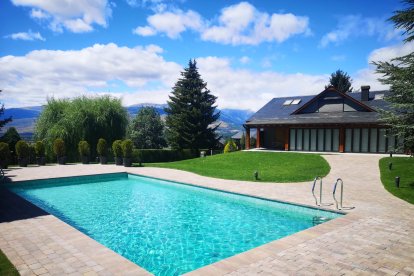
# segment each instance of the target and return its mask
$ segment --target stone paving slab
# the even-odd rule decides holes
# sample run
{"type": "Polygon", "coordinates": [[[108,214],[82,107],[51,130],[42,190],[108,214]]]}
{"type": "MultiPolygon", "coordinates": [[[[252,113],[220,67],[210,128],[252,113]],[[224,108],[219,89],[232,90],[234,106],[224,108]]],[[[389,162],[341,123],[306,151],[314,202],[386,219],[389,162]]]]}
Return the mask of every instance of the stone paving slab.
{"type": "MultiPolygon", "coordinates": [[[[344,180],[345,196],[344,205],[356,207],[345,216],[278,240],[188,273],[194,275],[334,275],[414,275],[414,206],[388,194],[380,182],[378,163],[381,155],[343,155],[324,155],[331,167],[329,175],[324,178],[323,202],[333,204],[332,191],[333,184],[339,176],[344,180]]],[[[1,217],[7,217],[3,211],[4,205],[0,202],[0,247],[23,275],[59,275],[63,274],[84,275],[140,275],[149,273],[51,215],[36,213],[31,207],[19,212],[19,217],[15,220],[2,222],[1,217]]],[[[172,180],[212,188],[305,205],[314,206],[315,202],[310,192],[312,182],[296,183],[263,183],[215,179],[177,170],[154,168],[127,168],[111,165],[69,165],[40,167],[18,168],[9,170],[5,173],[14,181],[117,172],[126,172],[172,180]]],[[[334,205],[322,207],[328,209],[335,209],[334,205]]]]}

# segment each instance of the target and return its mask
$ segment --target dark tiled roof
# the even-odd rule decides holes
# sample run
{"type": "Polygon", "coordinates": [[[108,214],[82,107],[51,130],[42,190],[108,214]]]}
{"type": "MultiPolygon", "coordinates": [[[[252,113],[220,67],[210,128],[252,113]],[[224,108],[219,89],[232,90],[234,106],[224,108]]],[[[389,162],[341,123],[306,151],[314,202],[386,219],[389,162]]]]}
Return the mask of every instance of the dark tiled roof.
{"type": "MultiPolygon", "coordinates": [[[[309,95],[307,96],[292,96],[273,99],[254,114],[246,121],[246,125],[265,124],[325,124],[348,123],[378,123],[379,117],[378,112],[336,112],[322,113],[324,112],[290,115],[318,95],[309,95]],[[301,99],[300,103],[296,105],[292,105],[284,106],[283,103],[289,99],[301,99]]],[[[389,91],[370,91],[370,100],[361,102],[374,110],[383,109],[388,109],[388,104],[382,99],[375,99],[375,94],[382,94],[387,95],[389,91]]],[[[359,102],[361,97],[361,92],[355,92],[347,94],[359,102]]]]}

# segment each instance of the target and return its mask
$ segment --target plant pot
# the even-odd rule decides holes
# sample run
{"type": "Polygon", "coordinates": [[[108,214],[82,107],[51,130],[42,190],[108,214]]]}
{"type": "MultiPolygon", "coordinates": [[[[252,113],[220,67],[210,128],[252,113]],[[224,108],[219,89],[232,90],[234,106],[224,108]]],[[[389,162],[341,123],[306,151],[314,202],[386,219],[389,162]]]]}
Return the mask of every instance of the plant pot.
{"type": "Polygon", "coordinates": [[[123,161],[122,157],[115,157],[115,164],[119,166],[122,165],[123,165],[123,161]]]}
{"type": "Polygon", "coordinates": [[[66,156],[61,156],[63,157],[58,157],[57,160],[59,165],[65,165],[66,163],[66,156]]]}
{"type": "Polygon", "coordinates": [[[107,164],[107,157],[105,156],[100,156],[99,159],[100,159],[100,163],[103,164],[107,164]]]}
{"type": "Polygon", "coordinates": [[[18,163],[20,167],[27,167],[27,166],[29,162],[29,158],[18,158],[18,163]]]}
{"type": "Polygon", "coordinates": [[[44,166],[46,163],[46,158],[44,157],[37,157],[36,160],[38,165],[40,166],[44,166]]]}
{"type": "Polygon", "coordinates": [[[82,164],[89,164],[89,157],[87,156],[81,156],[81,160],[82,164]]]}
{"type": "Polygon", "coordinates": [[[130,158],[123,158],[123,161],[124,167],[131,167],[132,163],[132,159],[130,158]]]}

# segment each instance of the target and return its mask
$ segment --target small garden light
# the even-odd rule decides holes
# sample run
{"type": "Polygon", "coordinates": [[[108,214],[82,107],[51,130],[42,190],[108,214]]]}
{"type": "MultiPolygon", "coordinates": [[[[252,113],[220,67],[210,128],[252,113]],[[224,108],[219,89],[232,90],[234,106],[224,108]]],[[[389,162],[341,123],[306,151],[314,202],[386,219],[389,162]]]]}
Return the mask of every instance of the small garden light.
{"type": "Polygon", "coordinates": [[[396,177],[395,178],[395,184],[398,189],[400,186],[400,177],[398,176],[396,177]]]}
{"type": "Polygon", "coordinates": [[[388,165],[389,170],[392,170],[393,163],[391,161],[388,165]]]}
{"type": "Polygon", "coordinates": [[[254,172],[254,176],[255,180],[258,180],[259,174],[257,170],[254,172]]]}

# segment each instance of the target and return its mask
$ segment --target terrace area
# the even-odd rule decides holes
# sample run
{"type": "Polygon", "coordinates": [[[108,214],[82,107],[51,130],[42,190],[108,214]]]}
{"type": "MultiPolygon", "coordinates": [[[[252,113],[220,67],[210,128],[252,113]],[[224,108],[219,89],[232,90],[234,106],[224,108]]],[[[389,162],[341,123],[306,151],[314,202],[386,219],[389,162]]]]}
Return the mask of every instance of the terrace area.
{"type": "MultiPolygon", "coordinates": [[[[323,155],[331,167],[330,173],[324,178],[323,203],[333,203],[332,190],[335,180],[340,176],[344,181],[344,206],[354,206],[353,210],[346,210],[347,215],[253,249],[188,273],[192,275],[250,275],[254,274],[281,275],[291,274],[300,275],[330,275],[334,274],[359,275],[410,275],[414,273],[414,206],[392,195],[385,190],[381,182],[378,164],[381,155],[340,155],[323,155]]],[[[60,274],[83,275],[147,275],[146,271],[53,216],[4,190],[0,191],[0,248],[17,268],[21,275],[53,275],[60,274]]],[[[6,175],[13,181],[108,173],[113,172],[126,172],[176,181],[227,191],[310,206],[316,206],[311,193],[312,182],[288,183],[268,183],[217,179],[177,170],[161,168],[141,167],[125,168],[112,165],[67,165],[57,166],[18,168],[6,169],[6,175]]],[[[328,209],[335,209],[335,205],[322,207],[328,209]]]]}

